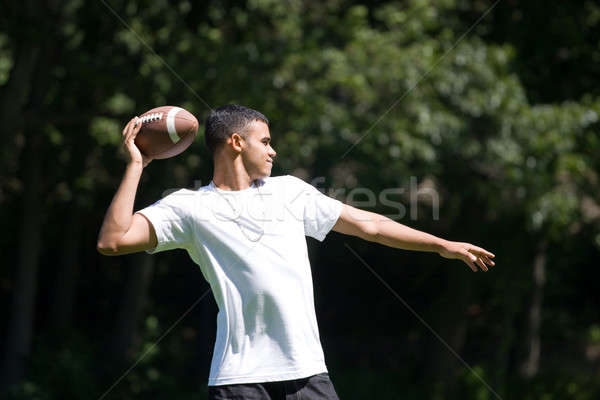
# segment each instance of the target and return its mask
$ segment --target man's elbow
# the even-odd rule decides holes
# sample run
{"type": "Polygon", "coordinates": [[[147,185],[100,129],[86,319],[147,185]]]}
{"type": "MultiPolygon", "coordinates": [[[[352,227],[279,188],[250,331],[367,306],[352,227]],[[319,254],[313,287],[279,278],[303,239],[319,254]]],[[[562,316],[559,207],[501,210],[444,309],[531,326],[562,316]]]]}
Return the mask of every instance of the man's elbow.
{"type": "Polygon", "coordinates": [[[365,240],[373,242],[377,242],[379,238],[379,232],[380,234],[379,227],[376,221],[371,220],[362,224],[360,231],[360,237],[365,240]]]}
{"type": "Polygon", "coordinates": [[[106,256],[111,256],[118,255],[118,246],[114,243],[107,243],[102,241],[98,241],[97,243],[97,247],[96,248],[99,253],[106,256]]]}

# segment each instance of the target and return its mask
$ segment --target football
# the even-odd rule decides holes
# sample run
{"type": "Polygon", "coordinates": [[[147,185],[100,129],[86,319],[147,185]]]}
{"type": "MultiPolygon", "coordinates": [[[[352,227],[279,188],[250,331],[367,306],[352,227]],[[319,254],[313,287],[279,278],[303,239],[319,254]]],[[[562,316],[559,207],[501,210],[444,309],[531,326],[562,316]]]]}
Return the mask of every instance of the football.
{"type": "Polygon", "coordinates": [[[183,108],[172,106],[162,106],[150,110],[146,112],[139,117],[141,121],[142,125],[134,141],[135,144],[143,154],[154,159],[165,159],[179,154],[189,147],[193,141],[198,130],[198,121],[192,114],[183,108]]]}

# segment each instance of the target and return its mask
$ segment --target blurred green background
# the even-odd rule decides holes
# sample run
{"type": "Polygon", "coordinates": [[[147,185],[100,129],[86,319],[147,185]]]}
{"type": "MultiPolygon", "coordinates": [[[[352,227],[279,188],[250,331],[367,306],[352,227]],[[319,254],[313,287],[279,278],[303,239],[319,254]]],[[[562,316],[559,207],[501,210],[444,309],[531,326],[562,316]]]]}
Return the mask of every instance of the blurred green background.
{"type": "MultiPolygon", "coordinates": [[[[428,196],[419,196],[416,219],[407,214],[398,221],[448,239],[472,242],[495,252],[497,266],[487,273],[472,274],[466,265],[433,255],[396,250],[333,233],[321,244],[309,238],[321,339],[332,379],[341,399],[597,399],[600,395],[600,308],[598,259],[600,246],[600,5],[596,2],[421,0],[356,2],[340,0],[274,1],[36,1],[4,2],[0,14],[0,202],[2,265],[0,269],[1,353],[0,396],[10,399],[205,399],[209,363],[214,342],[216,306],[210,294],[197,301],[209,287],[185,252],[175,251],[152,256],[138,254],[112,258],[99,255],[94,247],[102,219],[121,179],[126,163],[119,152],[121,129],[130,118],[162,104],[185,106],[202,122],[211,108],[233,102],[261,110],[271,121],[272,142],[278,154],[272,175],[293,174],[308,181],[322,176],[321,188],[346,190],[362,187],[377,193],[386,188],[408,188],[411,180],[439,195],[439,219],[428,196]],[[350,248],[371,266],[471,368],[467,368],[359,260],[350,248]]],[[[150,205],[168,189],[209,183],[213,166],[201,130],[193,146],[173,159],[154,161],[144,170],[135,209],[150,205]]],[[[369,209],[385,214],[393,211],[381,205],[369,209]]],[[[395,200],[409,204],[408,191],[395,200]]]]}

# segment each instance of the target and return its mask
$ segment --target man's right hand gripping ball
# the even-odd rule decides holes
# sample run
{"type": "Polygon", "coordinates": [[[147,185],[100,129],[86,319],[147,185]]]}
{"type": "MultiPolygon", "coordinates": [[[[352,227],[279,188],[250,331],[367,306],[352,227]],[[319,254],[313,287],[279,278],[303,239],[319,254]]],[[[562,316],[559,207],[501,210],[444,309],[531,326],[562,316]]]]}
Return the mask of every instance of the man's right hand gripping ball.
{"type": "Polygon", "coordinates": [[[123,142],[123,149],[127,158],[128,164],[134,164],[139,163],[145,168],[152,160],[153,158],[143,155],[139,149],[135,144],[135,139],[142,126],[141,120],[136,116],[130,120],[123,130],[122,134],[123,142]]]}

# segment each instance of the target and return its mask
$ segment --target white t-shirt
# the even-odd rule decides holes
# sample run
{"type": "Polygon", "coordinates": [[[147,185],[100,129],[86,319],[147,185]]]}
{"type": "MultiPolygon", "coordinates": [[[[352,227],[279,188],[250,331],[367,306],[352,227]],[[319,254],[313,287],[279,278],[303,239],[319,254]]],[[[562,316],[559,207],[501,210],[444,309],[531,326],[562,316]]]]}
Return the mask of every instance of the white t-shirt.
{"type": "Polygon", "coordinates": [[[208,384],[213,385],[278,381],[302,378],[327,371],[319,336],[315,312],[312,280],[305,235],[322,241],[335,224],[344,205],[339,201],[324,195],[312,186],[297,178],[289,175],[269,178],[254,182],[250,188],[237,191],[222,191],[212,183],[196,190],[180,189],[139,212],[149,219],[155,229],[158,241],[157,248],[146,251],[151,254],[177,248],[185,248],[193,261],[199,265],[205,278],[209,283],[219,309],[217,317],[217,334],[208,384]]]}

